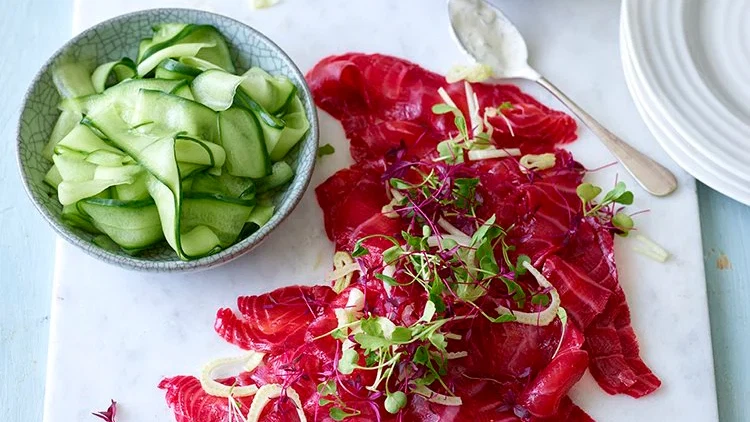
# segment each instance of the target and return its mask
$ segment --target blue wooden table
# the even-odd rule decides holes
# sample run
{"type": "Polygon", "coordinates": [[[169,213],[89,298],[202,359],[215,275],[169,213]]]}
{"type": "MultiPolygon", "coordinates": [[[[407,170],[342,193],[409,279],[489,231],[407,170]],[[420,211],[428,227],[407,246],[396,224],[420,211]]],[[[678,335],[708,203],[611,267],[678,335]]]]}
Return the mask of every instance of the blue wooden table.
{"type": "MultiPolygon", "coordinates": [[[[0,144],[0,271],[0,421],[19,422],[41,421],[44,389],[54,243],[54,235],[26,198],[21,185],[15,161],[14,136],[17,117],[23,95],[36,70],[70,36],[72,0],[0,0],[0,93],[0,133],[3,138],[0,144]]],[[[698,188],[718,394],[721,420],[725,422],[742,422],[750,420],[750,360],[750,344],[746,332],[750,317],[750,209],[699,184],[698,188]]],[[[684,317],[689,318],[690,313],[687,309],[684,317]]]]}

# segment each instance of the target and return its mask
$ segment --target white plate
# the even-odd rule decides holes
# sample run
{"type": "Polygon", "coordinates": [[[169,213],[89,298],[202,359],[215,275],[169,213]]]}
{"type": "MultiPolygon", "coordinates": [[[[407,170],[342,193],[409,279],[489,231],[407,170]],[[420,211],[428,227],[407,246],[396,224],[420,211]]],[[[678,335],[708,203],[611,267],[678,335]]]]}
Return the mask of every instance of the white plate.
{"type": "Polygon", "coordinates": [[[645,88],[642,79],[632,64],[632,46],[629,42],[630,36],[627,15],[623,12],[621,24],[621,56],[626,82],[639,112],[652,133],[663,148],[679,165],[687,170],[695,177],[710,187],[724,194],[744,203],[750,204],[750,185],[737,178],[728,169],[702,157],[700,153],[689,145],[674,128],[669,125],[667,118],[660,114],[658,109],[651,106],[658,101],[645,88]]]}
{"type": "Polygon", "coordinates": [[[750,26],[740,23],[750,21],[750,0],[718,0],[707,2],[692,0],[651,1],[647,0],[624,0],[622,9],[623,29],[623,48],[629,48],[632,75],[641,91],[641,105],[649,108],[650,126],[659,121],[671,140],[671,146],[660,140],[668,153],[689,172],[712,187],[742,202],[750,204],[750,194],[745,186],[750,185],[750,113],[750,83],[744,75],[750,67],[750,26]],[[678,146],[684,154],[675,153],[678,146]]]}

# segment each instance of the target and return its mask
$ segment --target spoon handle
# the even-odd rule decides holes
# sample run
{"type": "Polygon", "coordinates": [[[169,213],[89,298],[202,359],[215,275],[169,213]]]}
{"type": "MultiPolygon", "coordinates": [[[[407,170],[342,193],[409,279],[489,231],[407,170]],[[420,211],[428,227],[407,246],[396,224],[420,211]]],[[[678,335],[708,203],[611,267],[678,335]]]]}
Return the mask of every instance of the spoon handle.
{"type": "Polygon", "coordinates": [[[677,188],[677,182],[675,176],[667,169],[631,146],[607,129],[544,77],[540,77],[536,81],[554,95],[566,106],[591,130],[596,134],[610,151],[623,165],[626,169],[646,191],[656,196],[664,196],[669,194],[677,188]]]}

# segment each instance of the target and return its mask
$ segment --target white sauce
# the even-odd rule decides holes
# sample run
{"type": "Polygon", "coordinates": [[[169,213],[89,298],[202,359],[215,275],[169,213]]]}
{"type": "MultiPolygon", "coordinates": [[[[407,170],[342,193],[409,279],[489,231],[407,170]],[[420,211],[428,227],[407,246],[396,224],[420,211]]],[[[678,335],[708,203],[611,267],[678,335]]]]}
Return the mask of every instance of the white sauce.
{"type": "Polygon", "coordinates": [[[491,66],[496,77],[529,77],[534,78],[536,74],[526,63],[528,55],[526,44],[516,27],[498,10],[480,0],[450,0],[449,5],[450,20],[457,39],[467,52],[479,62],[491,66]]]}

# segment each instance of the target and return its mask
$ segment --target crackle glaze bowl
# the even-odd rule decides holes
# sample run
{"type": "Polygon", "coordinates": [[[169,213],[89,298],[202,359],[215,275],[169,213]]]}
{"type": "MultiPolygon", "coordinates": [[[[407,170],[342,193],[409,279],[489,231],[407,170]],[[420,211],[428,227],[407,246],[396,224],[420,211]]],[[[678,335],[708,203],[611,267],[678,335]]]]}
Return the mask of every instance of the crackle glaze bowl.
{"type": "Polygon", "coordinates": [[[23,182],[30,198],[39,211],[60,236],[96,258],[121,267],[142,271],[169,272],[199,270],[214,267],[245,254],[260,244],[296,207],[309,183],[315,162],[319,136],[316,109],[309,89],[303,75],[286,53],[267,37],[249,26],[233,19],[209,12],[186,9],[153,9],[126,14],[101,23],[85,31],[68,42],[45,63],[31,84],[22,107],[18,126],[17,143],[18,162],[23,182]],[[286,189],[279,192],[274,199],[276,210],[269,222],[255,232],[216,254],[189,261],[180,260],[166,243],[134,256],[123,251],[102,248],[93,242],[94,235],[66,225],[61,218],[62,207],[57,198],[56,190],[42,180],[52,164],[42,153],[59,114],[57,106],[60,99],[52,80],[51,71],[57,63],[73,60],[87,60],[99,64],[126,57],[136,58],[139,41],[152,33],[152,26],[164,22],[180,22],[214,25],[227,40],[236,68],[241,72],[253,66],[261,67],[270,73],[287,76],[296,84],[311,127],[302,141],[288,155],[287,160],[295,170],[295,177],[286,189]]]}

